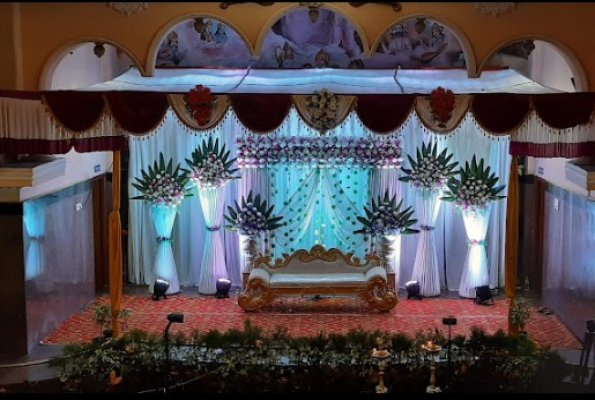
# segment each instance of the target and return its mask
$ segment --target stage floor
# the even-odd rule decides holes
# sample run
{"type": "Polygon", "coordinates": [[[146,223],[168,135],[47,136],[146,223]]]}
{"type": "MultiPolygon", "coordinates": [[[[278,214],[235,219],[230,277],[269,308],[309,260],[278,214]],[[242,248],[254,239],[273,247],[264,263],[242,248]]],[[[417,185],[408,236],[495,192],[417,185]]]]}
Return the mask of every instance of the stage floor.
{"type": "MultiPolygon", "coordinates": [[[[276,299],[270,307],[254,312],[246,312],[237,305],[237,298],[217,299],[213,296],[199,296],[196,288],[184,288],[181,293],[158,301],[153,300],[146,287],[125,287],[121,307],[131,309],[131,314],[126,324],[126,330],[138,329],[161,334],[167,323],[167,313],[178,312],[185,314],[185,323],[172,324],[170,333],[181,332],[189,334],[196,329],[202,333],[215,328],[222,332],[231,328],[242,329],[247,318],[254,325],[262,327],[263,331],[272,331],[279,326],[286,327],[290,336],[315,335],[322,331],[344,333],[351,329],[358,328],[391,332],[402,332],[412,336],[419,331],[437,328],[448,336],[448,327],[442,324],[442,318],[451,315],[457,317],[457,324],[452,327],[452,336],[460,334],[468,336],[472,327],[477,326],[492,334],[499,329],[507,331],[507,299],[502,296],[495,296],[493,305],[478,305],[471,299],[459,298],[457,292],[448,292],[438,297],[419,300],[406,300],[406,292],[400,293],[399,304],[389,312],[379,312],[371,308],[363,301],[353,297],[284,297],[276,299]]],[[[109,295],[101,295],[85,309],[71,316],[41,342],[47,344],[81,343],[90,341],[100,335],[100,329],[93,321],[92,307],[94,303],[109,304],[109,295]]],[[[581,349],[582,345],[555,315],[546,315],[538,313],[534,302],[530,319],[526,327],[533,340],[542,345],[557,349],[581,349]]]]}

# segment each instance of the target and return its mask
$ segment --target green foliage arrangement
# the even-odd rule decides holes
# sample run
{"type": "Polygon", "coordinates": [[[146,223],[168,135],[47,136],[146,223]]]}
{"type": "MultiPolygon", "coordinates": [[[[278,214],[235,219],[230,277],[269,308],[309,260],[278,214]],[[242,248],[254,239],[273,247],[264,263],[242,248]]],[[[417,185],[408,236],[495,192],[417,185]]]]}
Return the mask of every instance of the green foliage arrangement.
{"type": "Polygon", "coordinates": [[[412,219],[413,211],[411,206],[401,210],[403,199],[398,204],[396,200],[396,195],[390,196],[387,189],[383,197],[379,196],[376,200],[373,199],[371,208],[364,206],[365,216],[357,216],[358,221],[362,223],[363,227],[353,232],[356,234],[369,234],[373,236],[378,236],[404,234],[412,234],[419,233],[419,230],[410,228],[413,225],[417,223],[417,219],[412,219]]]}
{"type": "Polygon", "coordinates": [[[439,153],[437,149],[437,141],[432,144],[428,144],[422,143],[422,147],[416,149],[416,161],[409,155],[407,155],[410,168],[401,167],[401,169],[404,175],[399,178],[400,181],[411,183],[414,188],[419,189],[428,194],[441,190],[445,187],[448,180],[458,173],[455,169],[459,162],[450,162],[453,156],[445,149],[439,153]]]}
{"type": "Polygon", "coordinates": [[[490,166],[484,166],[484,161],[482,158],[478,164],[474,154],[471,163],[466,160],[464,168],[459,169],[459,179],[453,177],[447,183],[448,189],[440,199],[444,201],[454,202],[455,206],[464,211],[469,211],[473,212],[480,211],[486,208],[489,202],[499,200],[507,197],[498,194],[504,190],[505,185],[495,186],[499,178],[493,173],[491,173],[490,166]]]}
{"type": "Polygon", "coordinates": [[[225,185],[230,179],[239,179],[241,176],[233,176],[239,170],[231,168],[236,159],[230,159],[230,150],[226,150],[225,143],[219,149],[219,138],[213,142],[213,138],[209,136],[208,140],[204,139],[200,145],[192,152],[190,159],[185,159],[189,168],[188,174],[190,179],[194,181],[199,188],[214,187],[219,187],[225,185]]]}
{"type": "Polygon", "coordinates": [[[235,200],[235,210],[232,206],[228,206],[228,215],[223,216],[228,223],[224,228],[237,232],[242,235],[253,236],[262,232],[275,230],[283,225],[279,223],[282,220],[283,216],[276,216],[273,214],[274,206],[272,205],[269,207],[266,200],[261,200],[260,194],[254,196],[251,190],[246,198],[242,197],[239,205],[235,200]]]}
{"type": "Polygon", "coordinates": [[[174,168],[172,158],[166,164],[163,153],[159,153],[159,160],[154,162],[153,166],[149,165],[148,171],[141,170],[142,178],[135,177],[136,182],[132,182],[132,186],[138,190],[143,194],[130,198],[133,200],[147,200],[156,205],[162,204],[168,206],[172,206],[179,205],[184,198],[192,195],[187,185],[189,178],[185,171],[181,169],[179,163],[174,168]]]}

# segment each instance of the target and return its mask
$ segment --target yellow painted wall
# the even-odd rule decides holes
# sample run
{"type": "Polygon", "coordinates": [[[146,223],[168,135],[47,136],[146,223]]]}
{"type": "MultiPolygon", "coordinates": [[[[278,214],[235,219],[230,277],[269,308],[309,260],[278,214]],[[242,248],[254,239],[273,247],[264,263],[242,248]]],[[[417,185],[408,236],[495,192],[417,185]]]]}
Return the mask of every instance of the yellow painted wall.
{"type": "MultiPolygon", "coordinates": [[[[242,32],[254,47],[263,29],[269,26],[286,10],[298,6],[297,2],[278,2],[266,7],[251,3],[230,6],[227,10],[221,9],[218,2],[204,3],[193,2],[183,3],[149,3],[148,9],[130,16],[118,12],[109,7],[109,2],[83,3],[20,3],[24,89],[34,90],[39,88],[39,80],[45,64],[71,44],[92,39],[105,39],[118,44],[127,51],[146,68],[147,60],[151,45],[158,33],[187,17],[209,15],[227,22],[242,32]]],[[[369,44],[374,43],[379,36],[399,19],[417,15],[433,17],[447,23],[465,36],[471,45],[478,69],[485,59],[503,44],[522,38],[535,38],[549,41],[564,47],[577,58],[585,73],[590,90],[595,90],[595,53],[593,43],[595,39],[595,3],[564,3],[560,2],[538,3],[518,3],[517,8],[496,18],[479,13],[475,8],[475,3],[441,3],[435,2],[403,3],[401,12],[395,12],[389,7],[372,3],[356,8],[344,3],[326,3],[330,7],[341,10],[362,28],[369,44]]],[[[11,22],[6,20],[6,10],[11,3],[0,3],[0,46],[10,41],[11,22]]],[[[0,85],[11,79],[14,88],[14,73],[9,72],[7,77],[0,78],[0,85]]],[[[9,50],[9,60],[3,55],[2,68],[11,63],[9,50]]]]}
{"type": "Polygon", "coordinates": [[[0,3],[0,85],[0,89],[12,89],[16,88],[17,77],[16,72],[14,39],[13,30],[13,7],[12,3],[0,3]]]}

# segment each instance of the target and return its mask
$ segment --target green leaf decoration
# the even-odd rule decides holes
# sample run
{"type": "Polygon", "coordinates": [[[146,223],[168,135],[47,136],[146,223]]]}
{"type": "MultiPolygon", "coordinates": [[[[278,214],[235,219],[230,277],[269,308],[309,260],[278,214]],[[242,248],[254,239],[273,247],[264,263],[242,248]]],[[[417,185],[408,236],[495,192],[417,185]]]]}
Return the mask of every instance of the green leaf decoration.
{"type": "Polygon", "coordinates": [[[418,189],[425,191],[436,191],[441,190],[446,186],[449,179],[458,173],[455,169],[458,165],[458,162],[449,163],[453,155],[448,153],[446,148],[438,154],[437,141],[431,144],[422,143],[421,148],[416,148],[416,159],[412,159],[411,155],[407,155],[410,168],[402,167],[401,170],[403,175],[398,180],[408,182],[418,189]]]}
{"type": "Polygon", "coordinates": [[[507,197],[499,194],[505,189],[506,185],[495,186],[499,179],[491,170],[490,166],[486,166],[483,158],[478,161],[474,154],[470,163],[466,161],[464,167],[460,169],[458,178],[452,177],[447,183],[447,188],[440,199],[444,201],[453,202],[458,209],[472,211],[479,211],[486,208],[489,202],[499,200],[507,197]]]}
{"type": "Polygon", "coordinates": [[[365,216],[357,216],[357,220],[364,226],[362,228],[354,231],[355,234],[362,234],[376,236],[403,234],[411,234],[418,233],[419,230],[408,228],[417,223],[417,219],[412,218],[414,212],[410,206],[402,210],[403,199],[397,203],[396,195],[390,196],[388,189],[384,195],[372,200],[371,208],[364,206],[365,216]]]}
{"type": "Polygon", "coordinates": [[[225,220],[230,223],[225,228],[243,235],[252,236],[256,235],[262,232],[272,231],[284,225],[281,221],[284,217],[273,215],[274,205],[269,206],[267,201],[262,199],[260,194],[253,195],[251,190],[246,197],[242,197],[239,202],[234,200],[234,207],[228,205],[228,214],[224,216],[225,220]]]}
{"type": "Polygon", "coordinates": [[[185,159],[188,169],[189,178],[200,188],[211,187],[219,187],[224,185],[230,180],[235,179],[239,179],[240,175],[233,175],[239,170],[232,167],[237,158],[229,158],[231,151],[226,149],[225,144],[219,146],[219,139],[214,140],[210,135],[208,139],[204,139],[193,151],[190,158],[185,159]]]}
{"type": "Polygon", "coordinates": [[[146,200],[156,204],[163,204],[167,206],[172,206],[179,205],[184,198],[192,196],[191,189],[188,185],[189,178],[186,172],[181,168],[179,163],[174,166],[173,159],[170,159],[166,162],[164,155],[160,153],[158,159],[148,166],[147,171],[141,169],[141,177],[135,177],[131,185],[142,194],[130,198],[133,200],[146,200]]]}

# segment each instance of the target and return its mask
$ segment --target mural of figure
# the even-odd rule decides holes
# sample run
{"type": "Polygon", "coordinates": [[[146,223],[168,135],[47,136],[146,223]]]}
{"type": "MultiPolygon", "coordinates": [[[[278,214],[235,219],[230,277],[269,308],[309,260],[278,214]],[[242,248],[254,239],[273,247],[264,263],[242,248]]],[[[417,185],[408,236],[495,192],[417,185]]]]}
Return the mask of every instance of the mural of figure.
{"type": "Polygon", "coordinates": [[[216,31],[214,35],[214,38],[216,45],[223,44],[228,40],[225,30],[225,25],[219,22],[217,25],[216,31]]]}
{"type": "Polygon", "coordinates": [[[177,66],[184,57],[184,56],[179,50],[179,46],[178,35],[175,31],[170,32],[162,43],[159,49],[157,57],[157,65],[160,66],[170,65],[172,64],[177,66]]]}
{"type": "Polygon", "coordinates": [[[391,39],[386,48],[386,52],[390,54],[395,54],[403,52],[410,52],[413,50],[413,46],[408,34],[407,28],[403,24],[399,24],[391,28],[390,35],[391,39]]]}
{"type": "Polygon", "coordinates": [[[431,27],[431,34],[430,39],[429,46],[424,46],[428,51],[423,53],[420,57],[420,61],[424,63],[428,63],[438,56],[446,48],[448,44],[446,39],[446,35],[443,33],[444,26],[438,25],[438,23],[434,22],[431,27]]]}
{"type": "Polygon", "coordinates": [[[215,37],[212,30],[213,28],[213,21],[210,19],[205,19],[204,21],[203,19],[204,25],[201,31],[200,30],[200,35],[201,43],[204,44],[214,43],[215,41],[215,37]]]}
{"type": "Polygon", "coordinates": [[[281,68],[291,66],[302,66],[306,64],[321,65],[326,63],[326,66],[335,65],[346,68],[350,59],[360,57],[363,52],[363,46],[355,28],[352,23],[332,10],[320,8],[318,18],[312,19],[306,7],[293,10],[280,18],[271,28],[264,40],[259,61],[254,67],[259,68],[281,68]],[[329,62],[315,59],[321,49],[329,58],[329,62]],[[287,57],[287,51],[281,51],[287,48],[291,49],[291,57],[287,57]]]}

